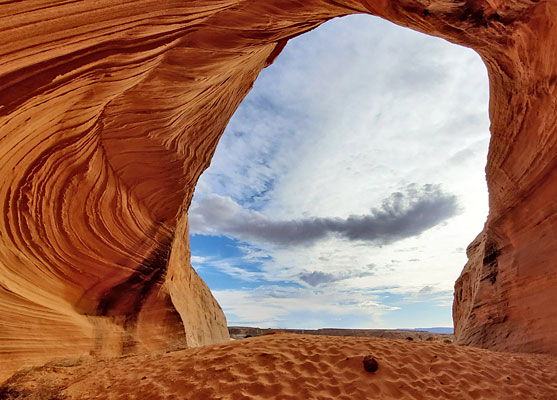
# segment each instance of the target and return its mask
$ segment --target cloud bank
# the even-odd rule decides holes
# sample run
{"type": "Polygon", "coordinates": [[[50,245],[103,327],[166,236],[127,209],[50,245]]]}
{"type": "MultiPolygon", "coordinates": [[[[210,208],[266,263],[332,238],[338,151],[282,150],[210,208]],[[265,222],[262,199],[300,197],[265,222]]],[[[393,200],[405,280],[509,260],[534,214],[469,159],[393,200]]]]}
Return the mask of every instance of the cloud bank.
{"type": "Polygon", "coordinates": [[[471,50],[365,15],[355,15],[336,19],[290,41],[275,63],[261,72],[253,88],[230,121],[208,169],[200,178],[191,209],[192,246],[192,262],[212,289],[232,324],[274,327],[374,327],[449,326],[452,322],[450,305],[454,283],[466,261],[465,247],[481,230],[487,214],[487,193],[484,170],[489,136],[487,73],[480,57],[471,50]],[[462,208],[455,211],[456,199],[462,208]],[[441,185],[424,188],[427,183],[441,185]]]}
{"type": "Polygon", "coordinates": [[[443,192],[439,185],[425,185],[421,187],[409,185],[405,190],[393,193],[383,201],[381,207],[371,209],[368,215],[352,215],[347,218],[334,218],[318,217],[287,220],[274,220],[257,211],[247,210],[230,198],[218,195],[211,195],[193,203],[190,212],[190,229],[192,234],[223,235],[249,242],[267,243],[284,246],[310,245],[333,234],[349,241],[363,241],[383,245],[417,235],[458,214],[457,196],[443,192]]]}

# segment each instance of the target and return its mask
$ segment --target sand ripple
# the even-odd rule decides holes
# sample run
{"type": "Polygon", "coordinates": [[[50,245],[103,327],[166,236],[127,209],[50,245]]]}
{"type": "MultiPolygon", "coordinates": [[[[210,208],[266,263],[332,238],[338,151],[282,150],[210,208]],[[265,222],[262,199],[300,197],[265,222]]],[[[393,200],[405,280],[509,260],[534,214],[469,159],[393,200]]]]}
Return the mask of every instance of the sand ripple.
{"type": "Polygon", "coordinates": [[[474,348],[456,346],[437,341],[431,342],[413,342],[385,339],[278,334],[152,356],[137,356],[86,363],[71,367],[51,365],[18,375],[4,386],[4,395],[13,398],[19,394],[32,398],[45,393],[55,398],[84,399],[288,399],[328,399],[343,400],[368,399],[557,399],[557,357],[540,355],[500,353],[474,348]],[[364,371],[362,359],[370,353],[379,361],[379,369],[375,374],[364,371]]]}

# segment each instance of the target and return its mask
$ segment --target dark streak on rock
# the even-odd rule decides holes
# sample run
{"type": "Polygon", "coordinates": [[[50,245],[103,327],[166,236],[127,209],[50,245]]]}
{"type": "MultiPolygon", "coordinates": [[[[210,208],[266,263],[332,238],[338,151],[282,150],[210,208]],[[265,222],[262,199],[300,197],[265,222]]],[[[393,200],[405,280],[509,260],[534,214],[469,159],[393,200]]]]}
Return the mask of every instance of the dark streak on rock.
{"type": "Polygon", "coordinates": [[[271,65],[282,51],[286,45],[288,41],[288,39],[283,39],[279,41],[278,42],[273,50],[266,60],[265,65],[266,67],[271,65]]]}
{"type": "Polygon", "coordinates": [[[468,21],[475,25],[487,27],[487,20],[484,14],[483,10],[479,9],[474,10],[471,6],[467,6],[461,15],[460,18],[461,21],[468,21]]]}
{"type": "Polygon", "coordinates": [[[135,346],[135,341],[130,334],[135,328],[138,316],[145,302],[155,287],[163,282],[168,268],[168,261],[174,236],[172,235],[160,242],[158,247],[153,250],[139,265],[132,275],[125,281],[115,286],[104,294],[98,306],[96,315],[115,317],[122,316],[124,321],[123,324],[126,336],[123,341],[123,354],[133,350],[135,346]]]}
{"type": "Polygon", "coordinates": [[[493,241],[488,240],[485,245],[483,263],[484,271],[487,271],[487,275],[482,278],[482,280],[489,279],[491,284],[495,284],[498,273],[498,261],[497,259],[500,254],[500,250],[498,249],[497,244],[493,241]]]}

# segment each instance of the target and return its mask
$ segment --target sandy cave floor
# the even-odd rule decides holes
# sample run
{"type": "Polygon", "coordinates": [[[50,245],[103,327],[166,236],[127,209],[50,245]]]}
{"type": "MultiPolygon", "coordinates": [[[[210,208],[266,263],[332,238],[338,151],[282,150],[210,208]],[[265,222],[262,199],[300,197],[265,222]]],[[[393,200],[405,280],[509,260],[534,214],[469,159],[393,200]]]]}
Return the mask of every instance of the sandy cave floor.
{"type": "Polygon", "coordinates": [[[333,399],[337,400],[378,399],[557,399],[557,356],[501,353],[474,348],[457,346],[439,341],[414,341],[368,338],[275,334],[158,355],[139,355],[100,361],[53,362],[44,366],[20,371],[0,387],[0,398],[5,399],[283,399],[333,399]],[[362,360],[365,355],[373,355],[380,365],[378,371],[372,374],[364,370],[362,360]]]}

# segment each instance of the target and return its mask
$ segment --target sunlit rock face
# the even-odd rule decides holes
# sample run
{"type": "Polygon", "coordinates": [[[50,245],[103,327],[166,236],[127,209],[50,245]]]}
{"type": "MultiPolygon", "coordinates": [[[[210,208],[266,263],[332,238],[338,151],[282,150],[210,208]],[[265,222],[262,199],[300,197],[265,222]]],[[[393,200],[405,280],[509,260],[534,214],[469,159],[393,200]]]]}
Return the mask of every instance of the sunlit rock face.
{"type": "Polygon", "coordinates": [[[271,63],[290,39],[338,15],[368,13],[475,49],[487,63],[491,85],[490,111],[492,136],[486,172],[490,194],[490,213],[485,229],[469,249],[469,261],[456,285],[454,313],[457,342],[505,350],[557,352],[557,265],[556,213],[557,183],[556,87],[557,5],[554,1],[504,0],[392,0],[295,0],[97,1],[54,2],[31,0],[3,4],[0,19],[0,200],[3,213],[0,222],[0,379],[22,366],[87,354],[106,356],[145,351],[161,351],[227,340],[225,317],[208,289],[190,266],[187,213],[196,182],[208,164],[226,124],[251,87],[260,70],[271,63]]]}

